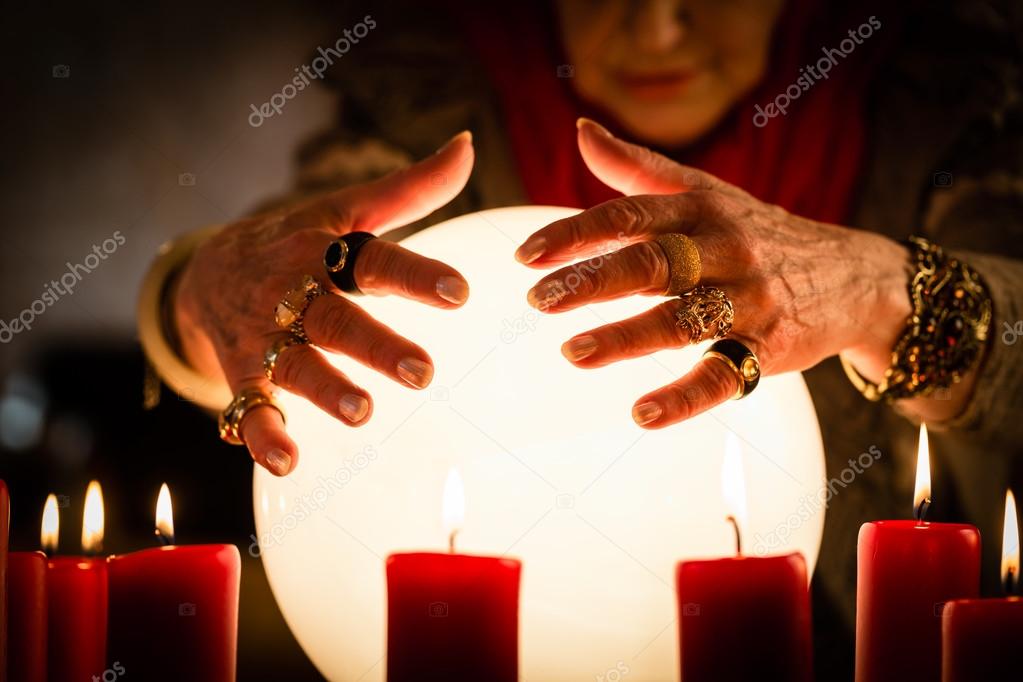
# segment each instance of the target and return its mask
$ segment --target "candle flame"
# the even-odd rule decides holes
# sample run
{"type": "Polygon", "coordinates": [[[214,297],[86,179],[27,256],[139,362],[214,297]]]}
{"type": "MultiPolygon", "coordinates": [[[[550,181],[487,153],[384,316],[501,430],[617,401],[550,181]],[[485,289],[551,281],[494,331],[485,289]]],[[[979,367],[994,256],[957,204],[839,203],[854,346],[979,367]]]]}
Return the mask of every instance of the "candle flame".
{"type": "Polygon", "coordinates": [[[449,537],[449,544],[452,551],[454,547],[454,537],[461,529],[464,522],[465,508],[465,498],[463,480],[456,466],[449,470],[444,486],[442,512],[444,528],[449,537]]]}
{"type": "Polygon", "coordinates": [[[1015,583],[1019,580],[1020,552],[1018,522],[1016,506],[1013,494],[1010,489],[1006,494],[1005,515],[1003,529],[1003,536],[1001,574],[1003,583],[1006,587],[1007,592],[1012,593],[1015,583]]]}
{"type": "Polygon", "coordinates": [[[740,532],[747,524],[747,504],[743,465],[742,449],[738,437],[730,431],[726,437],[724,460],[722,464],[721,479],[722,493],[727,513],[735,527],[737,546],[741,547],[741,537],[740,532]]]}
{"type": "Polygon", "coordinates": [[[81,540],[82,550],[88,554],[96,553],[102,550],[104,535],[104,508],[102,492],[100,484],[94,480],[89,483],[86,494],[83,516],[83,523],[81,540]]]}
{"type": "Polygon", "coordinates": [[[41,546],[44,552],[51,554],[56,552],[58,546],[59,528],[59,514],[56,496],[50,493],[45,501],[41,526],[41,546]]]}
{"type": "Polygon", "coordinates": [[[155,522],[156,534],[163,541],[167,544],[173,544],[174,538],[173,509],[168,485],[164,482],[160,489],[157,502],[155,522]]]}
{"type": "Polygon", "coordinates": [[[931,482],[929,458],[929,442],[927,429],[925,424],[921,424],[920,431],[917,460],[914,502],[914,515],[918,521],[924,521],[924,517],[931,501],[931,482]]]}

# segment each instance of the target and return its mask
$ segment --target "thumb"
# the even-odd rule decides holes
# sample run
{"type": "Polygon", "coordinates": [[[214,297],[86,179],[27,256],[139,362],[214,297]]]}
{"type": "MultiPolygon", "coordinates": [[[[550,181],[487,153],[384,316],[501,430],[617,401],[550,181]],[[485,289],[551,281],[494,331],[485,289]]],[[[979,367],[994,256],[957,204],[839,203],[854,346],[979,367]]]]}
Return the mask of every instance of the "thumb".
{"type": "Polygon", "coordinates": [[[470,177],[474,162],[474,151],[471,133],[467,130],[453,137],[433,155],[410,166],[371,182],[342,189],[331,196],[329,201],[343,208],[339,213],[347,218],[341,227],[342,231],[369,231],[378,234],[423,218],[450,201],[461,192],[470,177]]]}
{"type": "Polygon", "coordinates": [[[606,185],[627,195],[646,194],[667,194],[684,192],[696,189],[714,189],[734,193],[740,190],[709,174],[678,163],[645,147],[626,142],[615,137],[601,125],[587,118],[578,118],[577,123],[577,141],[582,156],[590,171],[606,185]]]}

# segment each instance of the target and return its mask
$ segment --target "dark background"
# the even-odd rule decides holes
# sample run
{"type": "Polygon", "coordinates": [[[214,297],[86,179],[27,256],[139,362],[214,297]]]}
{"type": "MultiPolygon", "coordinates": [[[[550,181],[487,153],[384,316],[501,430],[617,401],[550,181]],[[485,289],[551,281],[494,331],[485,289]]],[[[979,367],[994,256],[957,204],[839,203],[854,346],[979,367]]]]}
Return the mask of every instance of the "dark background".
{"type": "Polygon", "coordinates": [[[260,562],[247,554],[254,527],[251,498],[252,464],[244,450],[219,443],[212,418],[166,392],[158,410],[142,411],[143,360],[135,338],[134,309],[140,279],[160,243],[177,234],[236,217],[289,187],[293,151],[302,140],[329,126],[336,109],[335,97],[321,87],[306,89],[257,130],[246,122],[250,111],[280,89],[318,46],[342,31],[340,3],[310,2],[222,4],[160,0],[156,2],[74,6],[57,3],[7,3],[2,23],[4,122],[0,128],[2,176],[0,210],[0,319],[11,320],[41,295],[47,285],[118,230],[126,242],[22,332],[0,346],[0,478],[7,480],[12,496],[12,550],[38,549],[41,511],[48,492],[63,500],[61,553],[78,552],[85,487],[91,478],[102,482],[106,506],[106,553],[128,552],[152,545],[155,501],[161,481],[171,485],[179,543],[223,542],[237,544],[243,557],[239,652],[239,680],[322,680],[294,640],[273,600],[260,562]]]}

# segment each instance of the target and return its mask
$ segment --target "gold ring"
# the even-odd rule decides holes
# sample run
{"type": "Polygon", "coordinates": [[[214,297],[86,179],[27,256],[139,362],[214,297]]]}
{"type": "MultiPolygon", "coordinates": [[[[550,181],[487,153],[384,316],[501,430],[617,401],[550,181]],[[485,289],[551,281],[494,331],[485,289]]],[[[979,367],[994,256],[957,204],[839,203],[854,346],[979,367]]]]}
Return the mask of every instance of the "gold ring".
{"type": "Polygon", "coordinates": [[[266,351],[264,355],[263,369],[266,376],[271,382],[276,383],[275,374],[276,367],[280,354],[286,349],[292,346],[301,345],[307,345],[308,339],[302,336],[293,333],[276,339],[266,351]]]}
{"type": "Polygon", "coordinates": [[[732,302],[720,288],[709,286],[699,286],[680,295],[679,299],[683,306],[675,312],[677,326],[687,331],[693,344],[701,342],[707,338],[721,339],[731,331],[734,319],[734,310],[732,302]],[[715,330],[710,334],[711,329],[715,330]]]}
{"type": "Polygon", "coordinates": [[[734,339],[727,338],[716,341],[703,355],[704,358],[711,358],[721,361],[735,374],[737,381],[737,389],[732,399],[740,399],[748,395],[755,389],[759,382],[760,376],[760,367],[758,358],[746,345],[734,339]]]}
{"type": "Polygon", "coordinates": [[[667,233],[656,236],[654,240],[663,250],[667,258],[669,269],[669,283],[663,295],[676,296],[695,287],[699,282],[701,274],[701,258],[695,242],[687,236],[679,233],[667,233]]]}
{"type": "Polygon", "coordinates": [[[221,439],[233,445],[245,445],[240,432],[240,427],[246,414],[252,409],[262,406],[267,406],[277,410],[284,420],[284,412],[271,395],[259,389],[245,389],[237,395],[221,413],[218,420],[219,432],[221,439]]]}
{"type": "Polygon", "coordinates": [[[299,286],[288,290],[274,309],[274,321],[279,328],[291,330],[304,336],[301,326],[306,309],[314,299],[326,293],[321,284],[311,275],[304,275],[299,286]]]}

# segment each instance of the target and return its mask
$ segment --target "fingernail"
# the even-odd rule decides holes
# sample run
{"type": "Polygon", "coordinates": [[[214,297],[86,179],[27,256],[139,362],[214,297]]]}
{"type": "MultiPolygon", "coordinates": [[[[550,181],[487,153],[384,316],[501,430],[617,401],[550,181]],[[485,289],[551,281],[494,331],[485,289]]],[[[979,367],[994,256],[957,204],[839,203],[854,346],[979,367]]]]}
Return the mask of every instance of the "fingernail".
{"type": "Polygon", "coordinates": [[[520,263],[527,264],[531,263],[538,259],[546,251],[547,243],[545,237],[539,237],[534,239],[529,239],[516,250],[515,257],[520,263]]]}
{"type": "Polygon", "coordinates": [[[651,423],[660,417],[663,411],[660,405],[655,402],[645,402],[637,405],[633,408],[632,415],[637,424],[644,425],[651,423]]]}
{"type": "Polygon", "coordinates": [[[584,335],[571,339],[562,346],[562,353],[569,361],[576,362],[582,360],[592,355],[597,349],[597,341],[592,335],[584,335]]]}
{"type": "Polygon", "coordinates": [[[279,449],[272,449],[266,453],[265,460],[267,466],[274,472],[282,476],[287,474],[290,468],[291,458],[287,453],[279,449]]]}
{"type": "Polygon", "coordinates": [[[577,129],[581,130],[585,126],[592,126],[596,132],[606,137],[613,137],[611,133],[603,126],[590,118],[584,117],[579,117],[577,120],[577,129]]]}
{"type": "Polygon", "coordinates": [[[354,394],[346,394],[339,402],[338,407],[339,411],[343,417],[354,423],[362,422],[369,410],[369,401],[364,397],[354,394]]]}
{"type": "Polygon", "coordinates": [[[568,292],[561,280],[553,280],[538,285],[532,288],[527,294],[527,300],[529,304],[538,309],[544,310],[553,306],[560,302],[568,293],[568,292]]]}
{"type": "Polygon", "coordinates": [[[460,139],[465,139],[471,142],[473,138],[470,130],[464,130],[451,138],[438,149],[436,153],[439,153],[453,144],[460,139]]]}
{"type": "Polygon", "coordinates": [[[469,288],[467,283],[462,278],[453,276],[441,276],[436,283],[436,293],[443,299],[451,303],[460,305],[468,299],[469,293],[469,288]]]}
{"type": "Polygon", "coordinates": [[[431,381],[434,371],[431,365],[416,358],[409,357],[402,360],[398,363],[397,370],[398,375],[406,382],[412,386],[418,388],[425,388],[431,381]]]}

